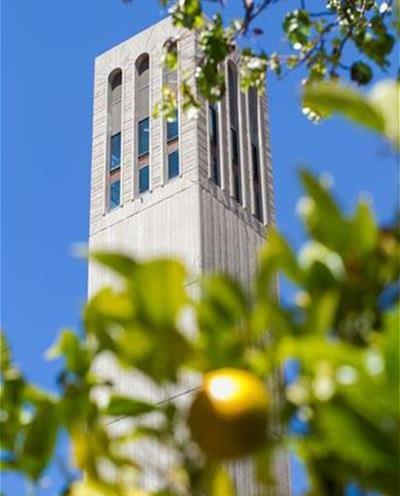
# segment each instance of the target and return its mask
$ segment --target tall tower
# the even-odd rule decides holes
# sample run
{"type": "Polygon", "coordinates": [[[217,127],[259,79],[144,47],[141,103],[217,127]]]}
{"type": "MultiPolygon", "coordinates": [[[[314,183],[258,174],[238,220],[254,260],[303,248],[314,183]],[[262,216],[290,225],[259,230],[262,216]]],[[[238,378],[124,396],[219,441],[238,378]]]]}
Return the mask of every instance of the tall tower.
{"type": "MultiPolygon", "coordinates": [[[[169,17],[96,57],[95,66],[92,167],[91,178],[90,230],[89,250],[119,250],[143,258],[158,256],[174,256],[184,261],[193,275],[193,284],[201,273],[217,270],[229,273],[248,287],[256,267],[257,251],[265,241],[265,227],[274,222],[274,207],[266,98],[251,90],[246,94],[240,91],[239,75],[236,64],[238,55],[233,55],[224,66],[227,91],[221,102],[213,106],[204,101],[196,118],[191,119],[180,110],[178,96],[178,113],[176,123],[171,123],[151,117],[153,105],[160,100],[163,84],[179,88],[182,77],[188,78],[195,92],[196,58],[200,55],[195,34],[174,27],[169,17]],[[172,38],[177,40],[178,67],[176,71],[165,71],[161,60],[164,44],[172,38]]],[[[133,379],[120,374],[112,362],[103,361],[99,366],[104,374],[117,374],[119,387],[127,395],[133,388],[148,399],[159,400],[162,393],[155,391],[141,379],[133,379]]],[[[89,265],[89,295],[111,282],[109,274],[95,265],[89,265]]],[[[276,494],[282,496],[289,494],[287,465],[285,460],[277,464],[281,484],[276,494]]],[[[239,470],[236,478],[240,495],[249,496],[254,492],[239,470]]]]}

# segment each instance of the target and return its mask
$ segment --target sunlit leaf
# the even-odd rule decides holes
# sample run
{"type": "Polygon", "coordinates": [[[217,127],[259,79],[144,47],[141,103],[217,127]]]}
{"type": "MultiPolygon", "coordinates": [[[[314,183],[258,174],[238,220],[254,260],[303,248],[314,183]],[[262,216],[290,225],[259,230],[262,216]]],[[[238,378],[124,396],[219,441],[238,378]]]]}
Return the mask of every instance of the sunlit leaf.
{"type": "Polygon", "coordinates": [[[137,268],[134,278],[131,279],[130,284],[138,310],[139,317],[143,322],[153,326],[166,327],[174,326],[180,310],[187,301],[187,296],[184,286],[186,274],[183,266],[179,261],[167,260],[157,260],[144,263],[137,268]]]}
{"type": "Polygon", "coordinates": [[[94,252],[90,254],[90,258],[114,271],[120,275],[126,277],[130,277],[134,275],[135,269],[137,264],[131,257],[119,253],[111,252],[94,252]]]}
{"type": "Polygon", "coordinates": [[[46,355],[48,359],[52,359],[64,356],[65,358],[68,369],[76,373],[83,373],[89,369],[90,365],[90,358],[86,350],[83,348],[82,343],[78,336],[72,330],[63,330],[60,335],[56,343],[47,351],[46,355]]]}
{"type": "Polygon", "coordinates": [[[365,126],[377,132],[383,132],[385,128],[385,122],[381,111],[364,96],[356,90],[340,84],[331,82],[320,82],[305,86],[303,94],[303,105],[312,110],[323,115],[340,114],[346,117],[360,125],[365,126]]]}
{"type": "Polygon", "coordinates": [[[374,106],[383,115],[384,121],[383,130],[385,134],[391,141],[395,147],[399,148],[400,142],[400,124],[399,119],[400,97],[400,85],[398,81],[392,80],[385,80],[379,82],[374,86],[369,95],[369,100],[374,106]]]}
{"type": "Polygon", "coordinates": [[[150,496],[149,492],[139,489],[122,489],[119,487],[112,488],[112,486],[108,486],[98,481],[87,479],[86,480],[74,482],[71,487],[68,494],[71,496],[150,496]]]}
{"type": "Polygon", "coordinates": [[[360,202],[357,207],[354,217],[351,222],[349,233],[352,239],[352,243],[357,252],[364,254],[368,254],[375,248],[378,235],[378,229],[371,209],[366,202],[360,202]]]}

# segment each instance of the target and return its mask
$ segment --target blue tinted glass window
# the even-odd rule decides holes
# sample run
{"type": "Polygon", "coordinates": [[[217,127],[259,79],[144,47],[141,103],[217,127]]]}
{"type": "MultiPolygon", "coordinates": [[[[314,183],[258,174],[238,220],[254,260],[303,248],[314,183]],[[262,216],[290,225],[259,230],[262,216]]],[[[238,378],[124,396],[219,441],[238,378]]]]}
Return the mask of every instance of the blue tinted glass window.
{"type": "Polygon", "coordinates": [[[111,211],[113,209],[120,206],[120,180],[116,180],[110,184],[110,188],[109,207],[111,211]]]}
{"type": "Polygon", "coordinates": [[[218,143],[218,116],[216,108],[214,106],[210,105],[209,110],[210,110],[209,119],[210,137],[211,143],[216,144],[218,143]]]}
{"type": "Polygon", "coordinates": [[[110,166],[110,170],[112,170],[116,169],[120,167],[121,159],[121,133],[114,134],[116,135],[111,136],[111,144],[110,148],[111,148],[110,166]]]}
{"type": "Polygon", "coordinates": [[[179,126],[178,117],[178,113],[176,110],[175,115],[175,120],[171,122],[167,122],[167,141],[170,141],[178,137],[178,124],[179,126]]]}
{"type": "Polygon", "coordinates": [[[179,175],[179,151],[177,150],[173,152],[171,152],[168,156],[168,178],[170,179],[175,177],[179,175]]]}
{"type": "Polygon", "coordinates": [[[138,123],[138,152],[139,156],[142,155],[149,153],[149,118],[145,118],[138,123]]]}
{"type": "Polygon", "coordinates": [[[143,193],[149,190],[149,166],[146,166],[139,169],[139,193],[143,193]]]}

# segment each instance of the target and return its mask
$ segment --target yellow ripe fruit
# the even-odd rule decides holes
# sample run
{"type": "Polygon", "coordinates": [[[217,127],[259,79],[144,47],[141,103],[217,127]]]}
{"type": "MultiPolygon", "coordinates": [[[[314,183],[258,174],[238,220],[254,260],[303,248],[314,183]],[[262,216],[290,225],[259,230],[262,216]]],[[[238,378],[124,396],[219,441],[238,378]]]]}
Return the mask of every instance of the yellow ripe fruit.
{"type": "Polygon", "coordinates": [[[252,373],[238,369],[224,368],[208,373],[204,376],[203,383],[190,408],[188,422],[193,438],[205,454],[212,458],[225,459],[237,458],[249,454],[265,442],[269,400],[269,395],[263,382],[252,373]]]}

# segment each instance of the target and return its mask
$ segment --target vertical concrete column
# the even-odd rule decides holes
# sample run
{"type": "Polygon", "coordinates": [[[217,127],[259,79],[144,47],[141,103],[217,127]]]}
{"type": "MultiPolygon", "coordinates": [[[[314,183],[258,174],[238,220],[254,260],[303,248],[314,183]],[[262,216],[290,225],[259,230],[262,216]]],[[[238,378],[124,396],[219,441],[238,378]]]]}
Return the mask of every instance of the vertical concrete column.
{"type": "Polygon", "coordinates": [[[105,212],[105,186],[106,174],[107,152],[107,118],[108,96],[108,74],[96,60],[94,83],[94,97],[93,108],[92,151],[91,182],[91,192],[90,207],[92,220],[98,220],[105,212]]]}

